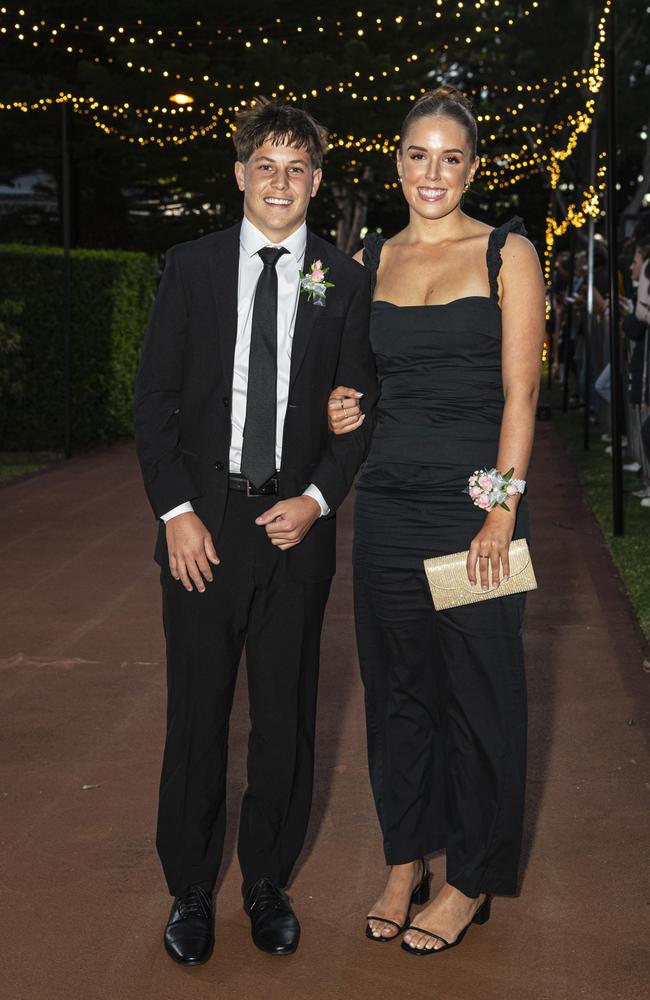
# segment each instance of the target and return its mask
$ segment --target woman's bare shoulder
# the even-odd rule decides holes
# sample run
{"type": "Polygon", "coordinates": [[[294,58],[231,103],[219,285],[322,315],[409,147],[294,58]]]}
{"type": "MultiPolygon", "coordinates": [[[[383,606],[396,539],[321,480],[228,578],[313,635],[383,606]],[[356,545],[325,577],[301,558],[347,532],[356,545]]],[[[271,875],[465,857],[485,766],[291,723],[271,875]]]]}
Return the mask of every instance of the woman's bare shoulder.
{"type": "Polygon", "coordinates": [[[544,295],[545,289],[544,280],[539,256],[535,247],[526,237],[517,233],[509,233],[501,250],[502,266],[500,272],[499,280],[505,297],[504,302],[511,297],[507,294],[512,290],[516,291],[517,299],[528,304],[532,301],[531,296],[539,296],[540,302],[544,295]]]}
{"type": "Polygon", "coordinates": [[[512,271],[530,270],[531,267],[540,268],[539,258],[536,248],[528,238],[518,233],[508,233],[501,252],[504,269],[512,271]]]}

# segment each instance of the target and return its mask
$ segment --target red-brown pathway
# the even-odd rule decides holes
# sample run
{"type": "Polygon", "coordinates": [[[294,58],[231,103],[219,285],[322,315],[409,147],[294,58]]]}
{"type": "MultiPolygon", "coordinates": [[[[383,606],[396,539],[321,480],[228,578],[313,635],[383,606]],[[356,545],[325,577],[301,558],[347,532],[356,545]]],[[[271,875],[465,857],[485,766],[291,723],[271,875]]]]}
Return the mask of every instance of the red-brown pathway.
{"type": "MultiPolygon", "coordinates": [[[[0,997],[4,1000],[406,1000],[634,1000],[646,995],[649,967],[647,916],[648,764],[641,714],[643,651],[641,637],[603,541],[587,510],[551,425],[539,426],[535,464],[530,476],[534,525],[533,554],[541,587],[528,604],[526,639],[531,721],[526,845],[520,897],[496,902],[489,925],[471,929],[460,948],[419,961],[392,945],[376,945],[363,938],[363,915],[380,890],[385,872],[367,778],[362,700],[353,635],[350,556],[352,500],[339,518],[339,564],[324,630],[319,716],[316,794],[308,841],[290,890],[304,929],[300,950],[291,958],[271,958],[254,950],[241,906],[238,869],[233,850],[248,727],[244,685],[239,685],[231,728],[230,823],[217,905],[217,943],[212,961],[202,968],[183,970],[168,960],[160,940],[169,905],[153,843],[164,712],[164,671],[157,570],[151,559],[155,526],[144,497],[132,447],[124,446],[78,460],[0,491],[0,732],[3,746],[0,761],[0,997]]],[[[442,878],[441,861],[434,861],[434,883],[442,878]]]]}

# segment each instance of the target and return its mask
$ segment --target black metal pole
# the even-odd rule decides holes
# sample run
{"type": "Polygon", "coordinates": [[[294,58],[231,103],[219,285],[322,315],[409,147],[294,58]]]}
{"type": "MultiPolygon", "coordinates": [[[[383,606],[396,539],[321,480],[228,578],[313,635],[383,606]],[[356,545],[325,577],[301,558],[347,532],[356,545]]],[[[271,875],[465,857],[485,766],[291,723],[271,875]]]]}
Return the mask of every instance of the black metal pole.
{"type": "Polygon", "coordinates": [[[68,136],[68,115],[67,100],[62,102],[61,142],[62,146],[62,186],[61,213],[63,253],[63,316],[64,350],[64,448],[65,458],[70,458],[72,453],[71,402],[71,267],[70,256],[71,234],[71,196],[70,163],[68,136]]]}
{"type": "MultiPolygon", "coordinates": [[[[583,442],[584,450],[588,451],[590,446],[590,418],[591,396],[591,351],[594,328],[594,290],[595,248],[594,244],[595,230],[595,217],[590,216],[588,226],[587,298],[586,306],[587,310],[587,317],[585,341],[585,355],[584,415],[583,442]]],[[[590,154],[590,182],[595,190],[596,185],[597,155],[597,126],[595,120],[592,124],[590,154]]]]}
{"type": "Polygon", "coordinates": [[[547,363],[546,384],[549,391],[552,387],[552,371],[554,360],[554,351],[553,342],[557,336],[557,332],[555,328],[556,316],[553,306],[553,295],[551,291],[550,300],[551,305],[550,307],[551,311],[548,326],[547,353],[547,363]]]}
{"type": "Polygon", "coordinates": [[[570,237],[570,265],[567,291],[565,297],[565,306],[563,328],[563,352],[562,350],[564,369],[563,400],[562,408],[563,412],[568,412],[569,388],[569,370],[571,358],[571,344],[573,321],[573,303],[567,300],[573,297],[573,290],[575,271],[575,259],[576,229],[572,225],[570,237]]]}
{"type": "Polygon", "coordinates": [[[606,74],[607,80],[607,199],[606,203],[609,269],[609,330],[611,377],[612,476],[613,498],[613,531],[616,536],[624,534],[622,456],[623,410],[620,351],[617,220],[615,202],[616,194],[616,82],[615,47],[615,13],[612,5],[608,17],[606,74]]]}

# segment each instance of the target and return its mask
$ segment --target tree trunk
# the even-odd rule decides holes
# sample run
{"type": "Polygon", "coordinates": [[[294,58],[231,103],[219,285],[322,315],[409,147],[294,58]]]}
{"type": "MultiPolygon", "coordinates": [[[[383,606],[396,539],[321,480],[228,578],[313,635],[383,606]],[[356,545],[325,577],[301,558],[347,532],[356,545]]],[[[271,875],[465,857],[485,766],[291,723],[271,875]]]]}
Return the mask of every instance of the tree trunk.
{"type": "Polygon", "coordinates": [[[360,239],[360,233],[366,222],[367,216],[368,200],[367,191],[373,176],[373,171],[371,165],[365,165],[362,177],[357,189],[345,188],[338,186],[333,187],[333,195],[339,215],[337,223],[337,235],[336,244],[338,249],[350,256],[355,252],[358,247],[360,239]]]}

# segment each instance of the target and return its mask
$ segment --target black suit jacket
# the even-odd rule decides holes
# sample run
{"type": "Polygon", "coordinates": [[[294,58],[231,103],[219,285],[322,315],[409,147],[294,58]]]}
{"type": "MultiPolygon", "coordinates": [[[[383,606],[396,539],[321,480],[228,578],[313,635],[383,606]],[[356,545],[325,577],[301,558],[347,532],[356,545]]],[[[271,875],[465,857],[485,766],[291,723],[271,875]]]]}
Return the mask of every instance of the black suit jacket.
{"type": "MultiPolygon", "coordinates": [[[[146,333],[135,389],[135,425],[137,450],[150,503],[157,518],[184,501],[191,500],[196,512],[210,531],[217,547],[227,498],[231,428],[230,409],[237,324],[237,298],[240,224],[229,229],[174,247],[167,252],[166,265],[146,333]]],[[[305,292],[300,294],[292,346],[289,398],[284,428],[280,482],[282,498],[299,495],[311,481],[319,488],[333,513],[341,505],[368,450],[378,389],[368,333],[370,300],[368,271],[331,245],[308,231],[304,267],[319,259],[330,268],[327,278],[336,286],[328,290],[324,308],[308,301],[305,292]],[[340,383],[363,391],[362,410],[368,415],[361,428],[339,438],[327,431],[327,403],[330,390],[340,383]]],[[[319,519],[302,542],[287,553],[289,571],[296,579],[315,580],[329,578],[335,571],[335,520],[332,516],[319,519]]],[[[161,522],[155,556],[160,565],[167,559],[165,531],[161,522]]]]}

